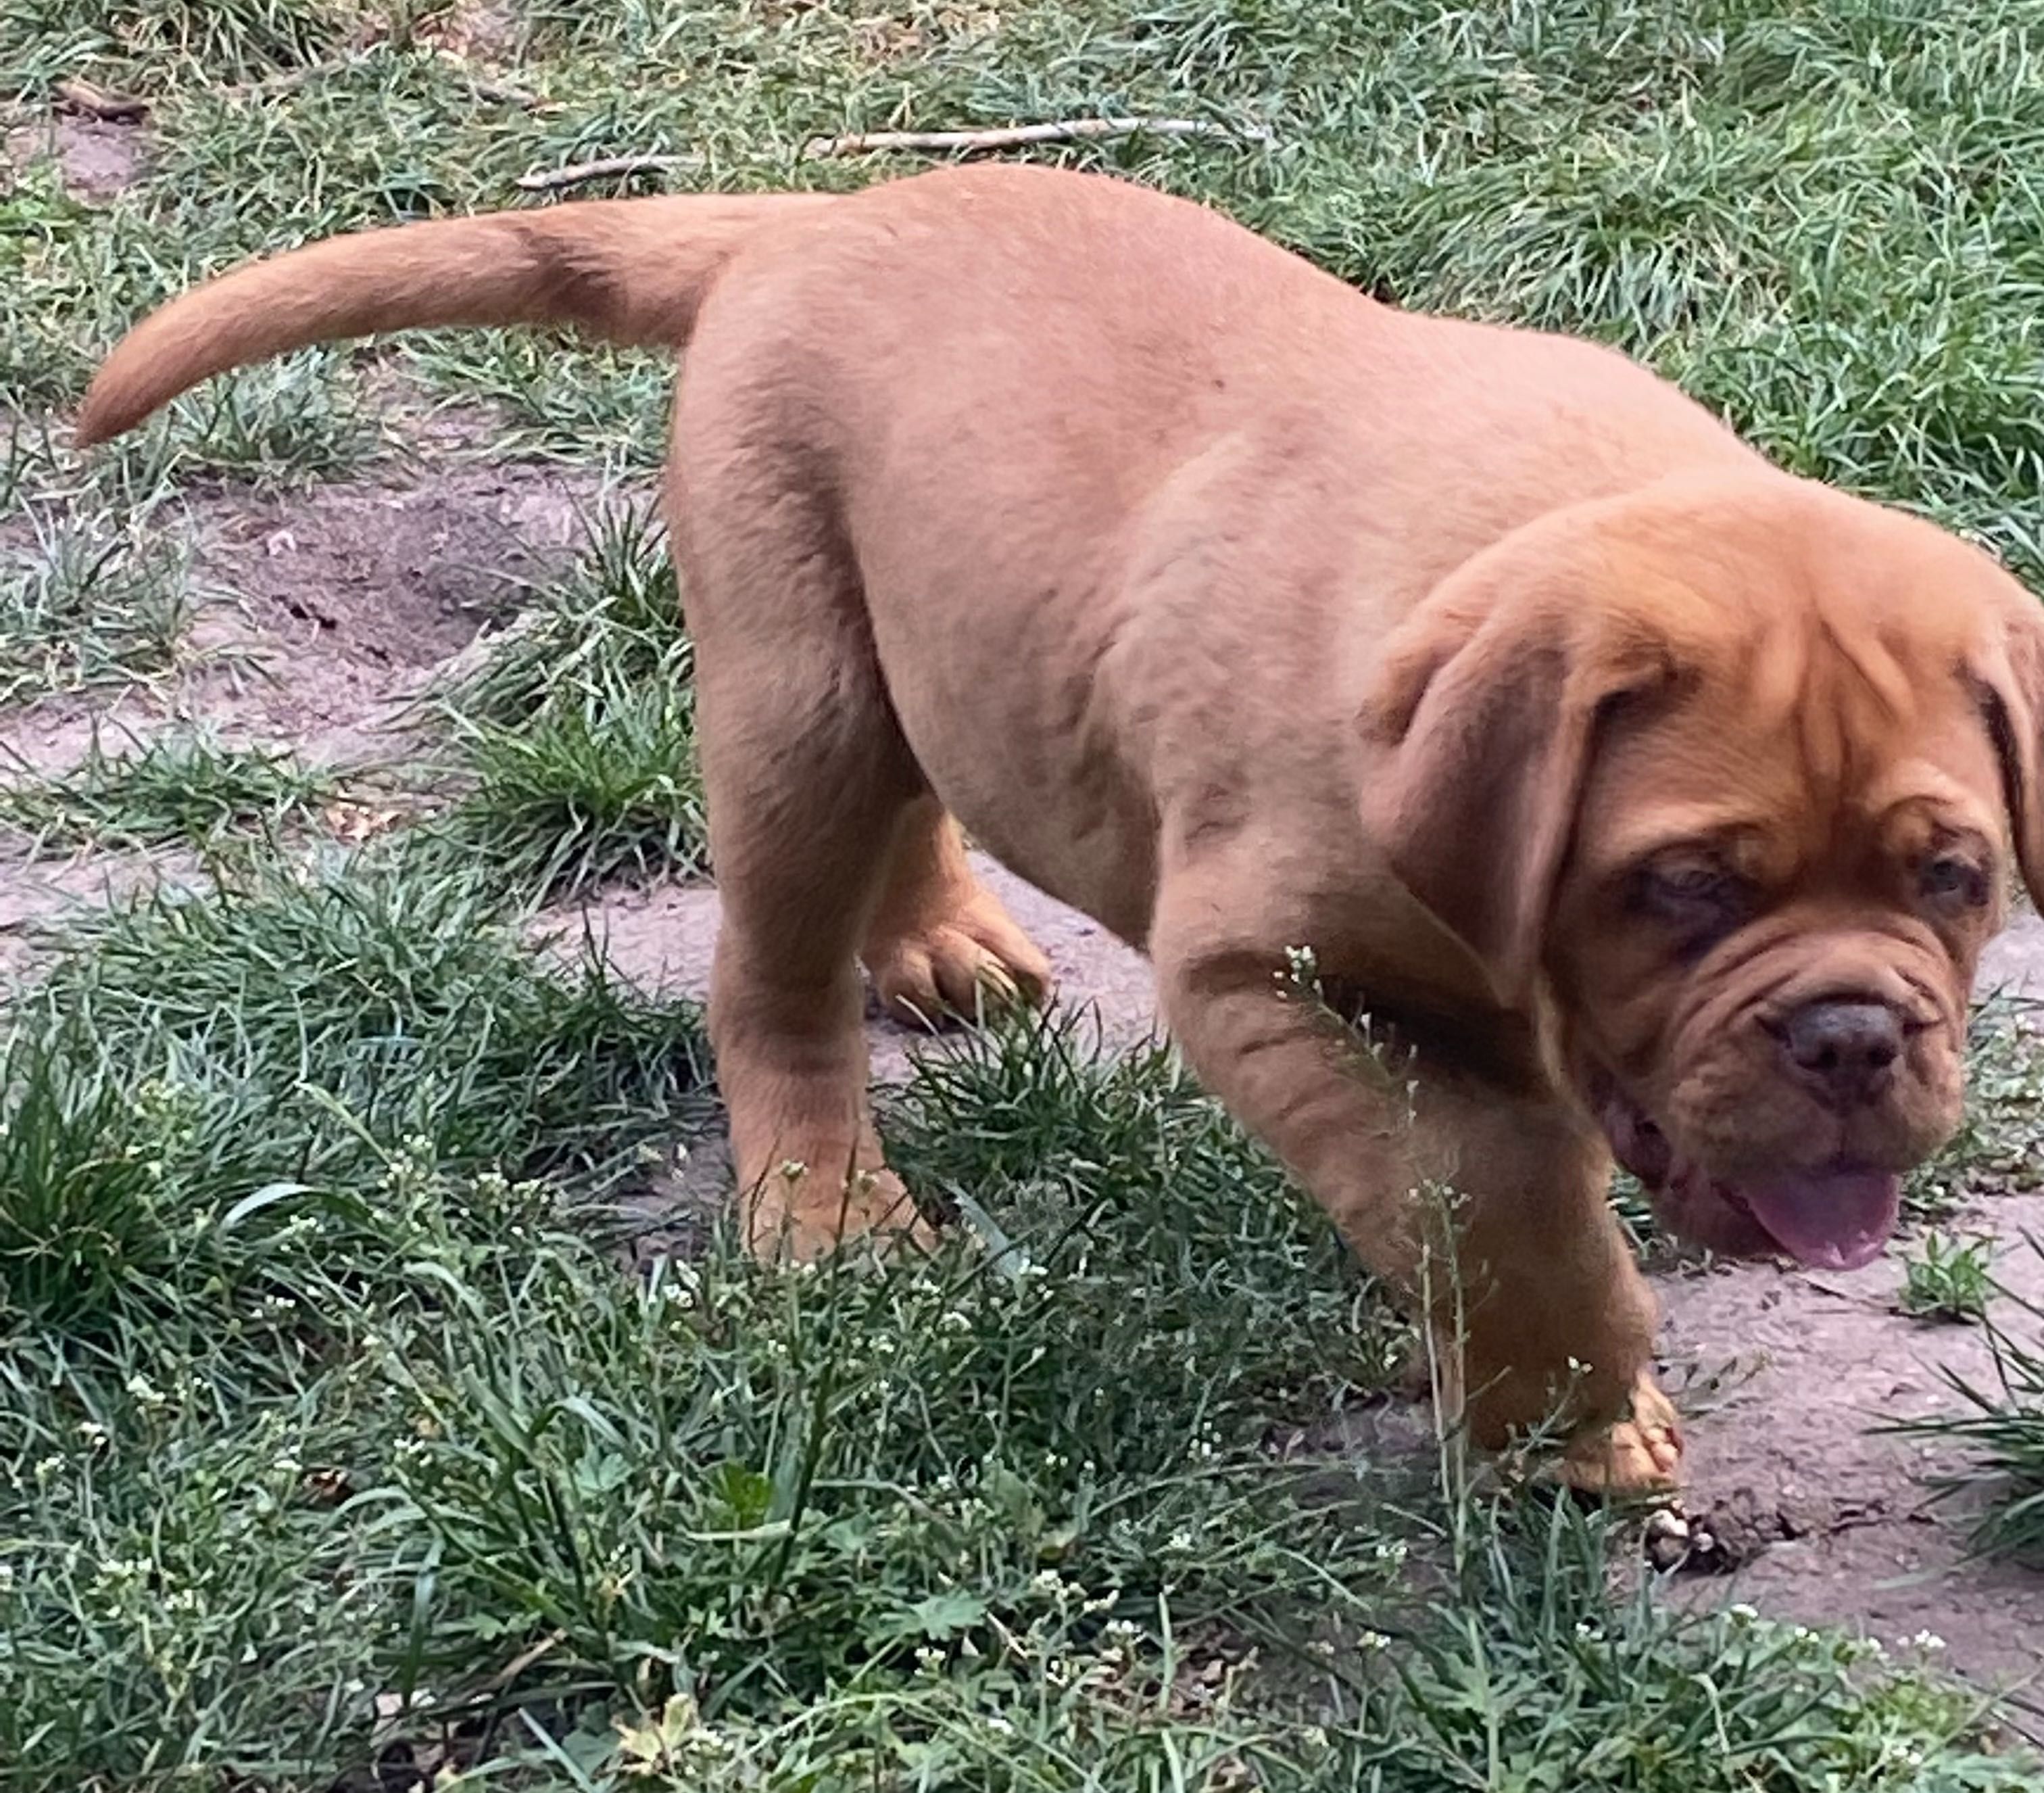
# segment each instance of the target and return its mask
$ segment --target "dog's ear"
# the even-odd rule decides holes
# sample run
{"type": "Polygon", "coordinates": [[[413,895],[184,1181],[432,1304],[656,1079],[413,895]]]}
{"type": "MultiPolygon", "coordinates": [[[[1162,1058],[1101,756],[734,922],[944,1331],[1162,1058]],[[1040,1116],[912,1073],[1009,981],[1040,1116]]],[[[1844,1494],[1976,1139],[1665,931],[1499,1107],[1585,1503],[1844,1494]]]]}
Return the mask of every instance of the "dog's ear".
{"type": "Polygon", "coordinates": [[[1516,556],[1510,561],[1467,567],[1437,589],[1388,642],[1365,708],[1365,730],[1383,756],[1366,778],[1363,821],[1401,883],[1480,958],[1500,1000],[1524,1007],[1537,987],[1549,915],[1568,854],[1599,729],[1619,703],[1672,677],[1670,654],[1637,618],[1614,614],[1562,569],[1545,574],[1516,556]]]}
{"type": "Polygon", "coordinates": [[[2044,605],[2011,582],[2002,603],[1996,637],[1969,670],[1999,762],[2018,865],[2032,902],[2044,908],[2044,605]]]}

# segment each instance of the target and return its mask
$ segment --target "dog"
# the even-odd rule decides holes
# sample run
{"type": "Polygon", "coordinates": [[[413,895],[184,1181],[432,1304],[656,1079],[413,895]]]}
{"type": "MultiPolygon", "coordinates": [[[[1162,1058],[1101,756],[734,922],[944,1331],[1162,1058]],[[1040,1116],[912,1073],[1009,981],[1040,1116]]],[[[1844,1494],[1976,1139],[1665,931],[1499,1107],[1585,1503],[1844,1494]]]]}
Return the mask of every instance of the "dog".
{"type": "Polygon", "coordinates": [[[1779,471],[1698,404],[1623,356],[1572,338],[1409,314],[1374,301],[1206,208],[1108,177],[984,164],[928,172],[845,195],[653,197],[419,223],[335,238],[235,270],[163,307],[113,349],[83,402],[78,441],[106,441],[208,375],[309,343],[430,325],[556,325],[683,352],[664,502],[694,648],[711,852],[724,900],[709,1021],[754,1249],[809,1258],[857,1233],[919,1228],[869,1112],[859,962],[884,1002],[920,1015],[1050,992],[1046,959],[972,874],[960,825],[1005,865],[1149,953],[1168,1030],[1202,1084],[1279,1156],[1370,1265],[1454,1337],[1456,1404],[1486,1449],[1562,1413],[1566,1477],[1583,1487],[1648,1494],[1679,1479],[1680,1422],[1651,1375],[1655,1306],[1605,1201],[1614,1160],[1640,1177],[1674,1229],[1716,1249],[1850,1267],[1877,1255],[1897,1216],[1899,1181],[1958,1125],[1968,991],[2015,874],[2044,887],[2044,618],[1993,559],[1932,525],[1779,471]],[[1366,1014],[1397,1062],[1362,1064],[1327,1009],[1366,1014]],[[1286,975],[1301,948],[1319,972],[1314,1002],[1286,975]]]}

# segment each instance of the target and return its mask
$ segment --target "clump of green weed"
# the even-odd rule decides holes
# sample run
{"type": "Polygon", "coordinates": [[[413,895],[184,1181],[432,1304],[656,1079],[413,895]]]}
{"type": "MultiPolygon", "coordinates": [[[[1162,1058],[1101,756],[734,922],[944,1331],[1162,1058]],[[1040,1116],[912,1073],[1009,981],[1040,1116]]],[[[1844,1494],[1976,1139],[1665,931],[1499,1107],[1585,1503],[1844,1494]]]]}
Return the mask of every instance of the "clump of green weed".
{"type": "Polygon", "coordinates": [[[148,679],[168,671],[176,661],[194,606],[188,548],[156,521],[140,518],[124,525],[97,516],[53,516],[38,508],[30,511],[31,538],[0,550],[0,705],[54,692],[148,679]]]}
{"type": "MultiPolygon", "coordinates": [[[[1904,1436],[1953,1441],[1965,1446],[1969,1461],[1963,1469],[1938,1475],[1932,1483],[1946,1497],[1964,1495],[1981,1503],[1981,1514],[1974,1529],[1974,1543],[1982,1552],[2044,1563],[2044,1329],[2028,1337],[2008,1322],[1990,1317],[1982,1322],[1993,1358],[1995,1383],[1985,1387],[1948,1367],[1944,1377],[1964,1405],[1959,1410],[1899,1424],[1888,1429],[1904,1436]]],[[[2028,1322],[2044,1322],[2044,1310],[2000,1291],[2028,1322]]],[[[2044,1245],[2032,1238],[2030,1249],[2044,1252],[2044,1245]]]]}
{"type": "Polygon", "coordinates": [[[536,593],[534,606],[437,692],[435,703],[452,729],[459,768],[472,785],[447,820],[445,832],[460,849],[494,867],[509,887],[536,898],[570,897],[613,878],[704,869],[707,837],[694,728],[692,648],[682,625],[678,591],[662,535],[643,511],[620,507],[597,518],[583,556],[564,576],[536,593]]]}
{"type": "Polygon", "coordinates": [[[1983,1320],[1995,1286],[1989,1267],[1994,1244],[1991,1237],[1963,1241],[1934,1230],[1923,1237],[1920,1252],[1904,1258],[1904,1283],[1900,1299],[1900,1310],[1915,1318],[1965,1323],[1983,1320]]]}
{"type": "Polygon", "coordinates": [[[0,821],[29,836],[33,852],[98,848],[119,850],[171,845],[209,848],[236,834],[271,835],[287,824],[305,821],[337,790],[337,780],[323,771],[303,766],[289,752],[224,745],[208,730],[157,736],[130,752],[109,752],[96,731],[84,757],[56,778],[20,775],[0,787],[0,821]]]}

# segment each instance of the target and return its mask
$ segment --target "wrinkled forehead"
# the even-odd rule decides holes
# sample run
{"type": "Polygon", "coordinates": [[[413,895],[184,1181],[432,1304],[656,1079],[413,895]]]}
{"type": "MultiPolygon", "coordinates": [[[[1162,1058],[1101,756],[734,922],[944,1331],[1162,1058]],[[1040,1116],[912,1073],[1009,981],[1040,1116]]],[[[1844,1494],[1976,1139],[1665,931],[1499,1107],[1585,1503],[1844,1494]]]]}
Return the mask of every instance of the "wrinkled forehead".
{"type": "Polygon", "coordinates": [[[1593,760],[1581,816],[1585,846],[1602,863],[1634,860],[1662,845],[1736,833],[1762,845],[1781,872],[1822,860],[1848,862],[1871,848],[1906,848],[1942,830],[1969,830],[1998,841],[2004,832],[2000,769],[1977,691],[1942,629],[1920,640],[1899,631],[1850,634],[1815,618],[1754,629],[1744,638],[1675,650],[1675,679],[1659,698],[1614,713],[1593,760]]]}

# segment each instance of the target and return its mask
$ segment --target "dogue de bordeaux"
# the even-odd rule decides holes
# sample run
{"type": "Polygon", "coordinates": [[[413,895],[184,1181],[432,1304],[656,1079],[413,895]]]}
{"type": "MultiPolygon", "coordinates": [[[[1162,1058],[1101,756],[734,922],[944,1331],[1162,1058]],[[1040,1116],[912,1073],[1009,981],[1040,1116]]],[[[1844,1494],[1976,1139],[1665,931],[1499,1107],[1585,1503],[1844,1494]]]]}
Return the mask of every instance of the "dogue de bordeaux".
{"type": "Polygon", "coordinates": [[[1639,1492],[1677,1478],[1678,1422],[1650,1374],[1654,1306],[1604,1203],[1614,1158],[1648,1185],[1674,1229],[1716,1249],[1851,1267],[1877,1255],[1897,1216],[1898,1178],[1952,1133],[1961,1113],[1962,1032],[1977,954],[2001,920],[2011,871],[2044,887],[2044,612],[1989,556],[1927,523],[1780,471],[1678,391],[1615,352],[1562,337],[1411,315],[1375,302],[1208,210],[1110,178],[986,164],[934,171],[849,194],[605,200],[367,231],[248,264],[167,304],[115,348],[88,394],[78,439],[112,437],[207,375],[313,342],[428,325],[572,325],[616,342],[684,348],[665,499],[697,660],[711,846],[723,899],[710,1025],[755,1247],[809,1256],[855,1233],[915,1225],[870,1121],[859,962],[887,1002],[924,1014],[1049,988],[1047,962],[969,869],[959,825],[1012,870],[1148,952],[1170,1033],[1204,1085],[1279,1155],[1377,1272],[1412,1291],[1455,1249],[1460,1404],[1486,1447],[1563,1407],[1574,1481],[1639,1492]],[[1400,1062],[1374,1071],[1328,1022],[1327,1003],[1367,1012],[1400,1062]],[[1304,1001],[1285,968],[1311,949],[1327,1002],[1304,1001]]]}

